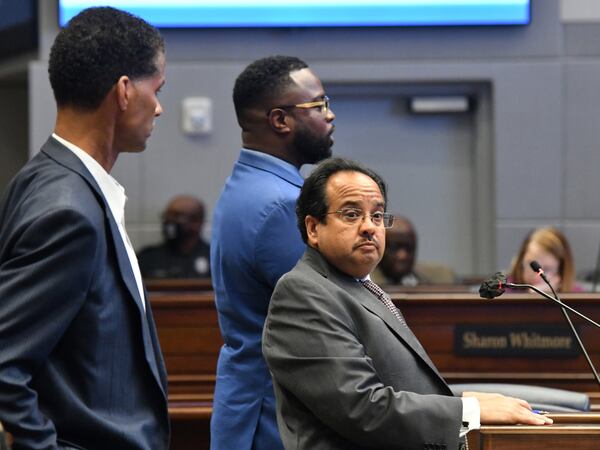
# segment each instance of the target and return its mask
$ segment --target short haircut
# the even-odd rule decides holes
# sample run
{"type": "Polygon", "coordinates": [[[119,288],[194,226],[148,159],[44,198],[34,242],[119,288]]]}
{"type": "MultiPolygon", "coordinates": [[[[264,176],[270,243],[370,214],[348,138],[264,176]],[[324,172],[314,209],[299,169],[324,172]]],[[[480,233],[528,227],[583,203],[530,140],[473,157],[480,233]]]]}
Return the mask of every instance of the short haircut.
{"type": "Polygon", "coordinates": [[[297,224],[304,242],[307,243],[308,239],[305,223],[305,217],[309,215],[324,223],[326,222],[327,214],[329,207],[327,200],[326,189],[327,183],[331,176],[339,172],[358,172],[366,175],[372,179],[378,185],[387,208],[387,190],[386,185],[382,178],[375,172],[359,163],[348,159],[335,157],[327,159],[317,165],[313,172],[307,177],[301,189],[296,208],[297,224]]]}
{"type": "Polygon", "coordinates": [[[84,10],[69,21],[68,25],[59,32],[50,51],[48,72],[55,99],[58,106],[73,106],[88,110],[97,108],[121,76],[127,76],[133,80],[149,77],[157,73],[157,56],[164,51],[164,41],[157,29],[138,17],[126,12],[109,7],[96,7],[84,10]]]}
{"type": "Polygon", "coordinates": [[[290,73],[301,69],[308,68],[308,64],[296,57],[288,56],[270,56],[255,61],[246,67],[238,77],[235,82],[233,93],[233,100],[237,118],[241,126],[243,119],[243,115],[246,110],[256,107],[261,106],[264,102],[277,97],[285,91],[285,88],[294,82],[290,77],[290,73]]]}

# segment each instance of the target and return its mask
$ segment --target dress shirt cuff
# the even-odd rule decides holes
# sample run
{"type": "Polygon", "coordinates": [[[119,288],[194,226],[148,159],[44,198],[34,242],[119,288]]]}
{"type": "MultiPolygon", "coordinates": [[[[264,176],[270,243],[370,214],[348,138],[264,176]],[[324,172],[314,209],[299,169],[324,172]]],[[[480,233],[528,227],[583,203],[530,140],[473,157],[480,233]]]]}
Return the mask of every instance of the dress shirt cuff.
{"type": "Polygon", "coordinates": [[[465,436],[469,431],[480,428],[480,407],[478,399],[474,397],[461,397],[463,404],[462,421],[463,425],[460,430],[460,437],[465,436]]]}

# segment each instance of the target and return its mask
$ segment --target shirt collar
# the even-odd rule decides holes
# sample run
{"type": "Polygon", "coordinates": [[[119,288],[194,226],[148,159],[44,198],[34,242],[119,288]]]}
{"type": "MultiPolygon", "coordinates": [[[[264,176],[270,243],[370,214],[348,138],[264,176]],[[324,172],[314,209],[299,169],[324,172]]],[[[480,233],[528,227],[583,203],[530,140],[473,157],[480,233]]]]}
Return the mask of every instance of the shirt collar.
{"type": "Polygon", "coordinates": [[[242,148],[238,162],[244,164],[263,170],[273,173],[290,183],[300,187],[302,186],[304,180],[299,170],[292,164],[284,160],[269,154],[259,151],[242,148]]]}
{"type": "Polygon", "coordinates": [[[122,224],[123,222],[125,204],[127,199],[124,188],[92,157],[87,153],[76,145],[53,133],[52,137],[61,143],[76,155],[84,165],[97,183],[106,199],[116,222],[122,224]]]}
{"type": "Polygon", "coordinates": [[[249,149],[244,147],[242,150],[243,152],[247,152],[255,156],[255,157],[264,159],[283,167],[287,168],[289,170],[297,172],[298,170],[294,165],[282,159],[267,153],[255,150],[249,149]]]}

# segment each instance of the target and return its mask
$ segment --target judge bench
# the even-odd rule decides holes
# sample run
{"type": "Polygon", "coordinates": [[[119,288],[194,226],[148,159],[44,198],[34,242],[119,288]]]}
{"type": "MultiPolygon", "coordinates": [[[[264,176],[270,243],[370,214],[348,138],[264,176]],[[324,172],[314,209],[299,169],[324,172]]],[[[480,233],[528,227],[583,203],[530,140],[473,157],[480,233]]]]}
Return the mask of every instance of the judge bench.
{"type": "MultiPolygon", "coordinates": [[[[390,292],[392,299],[402,311],[409,325],[449,384],[464,383],[503,383],[542,386],[586,393],[590,396],[592,411],[600,410],[600,389],[566,324],[559,307],[551,302],[530,294],[506,294],[494,300],[483,300],[477,294],[455,287],[437,288],[438,293],[419,290],[390,292]]],[[[178,284],[174,287],[158,282],[151,285],[150,297],[168,372],[170,410],[173,426],[173,448],[185,448],[193,441],[196,448],[208,448],[208,429],[217,358],[221,342],[213,293],[208,286],[178,284]]],[[[578,293],[563,295],[563,301],[591,318],[600,319],[600,294],[578,293]]],[[[600,331],[572,314],[572,319],[594,363],[600,364],[600,331]]]]}

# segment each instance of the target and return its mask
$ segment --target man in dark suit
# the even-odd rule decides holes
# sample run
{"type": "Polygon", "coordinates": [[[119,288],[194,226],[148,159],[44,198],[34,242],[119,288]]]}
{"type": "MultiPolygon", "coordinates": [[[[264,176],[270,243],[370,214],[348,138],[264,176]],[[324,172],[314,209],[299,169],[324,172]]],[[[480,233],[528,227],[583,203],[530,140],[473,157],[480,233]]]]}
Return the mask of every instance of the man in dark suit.
{"type": "Polygon", "coordinates": [[[169,421],[166,396],[166,375],[150,307],[143,288],[138,264],[124,227],[125,191],[109,174],[120,152],[143,152],[157,116],[163,111],[156,95],[164,82],[165,58],[163,41],[157,30],[135,16],[110,8],[92,8],[79,13],[58,35],[52,47],[49,60],[50,81],[58,107],[54,133],[11,182],[0,203],[0,420],[14,438],[14,449],[167,449],[169,445],[169,421]]]}
{"type": "Polygon", "coordinates": [[[323,161],[305,181],[297,205],[298,226],[308,249],[294,269],[279,280],[272,297],[263,335],[263,352],[273,376],[277,405],[278,426],[286,449],[458,449],[466,430],[479,427],[479,423],[515,423],[542,424],[551,422],[548,418],[533,413],[525,401],[493,394],[466,393],[463,399],[454,396],[388,296],[369,280],[369,274],[381,259],[385,245],[385,227],[391,226],[394,218],[385,213],[386,199],[385,185],[379,176],[365,167],[344,159],[337,158],[323,161]]]}

